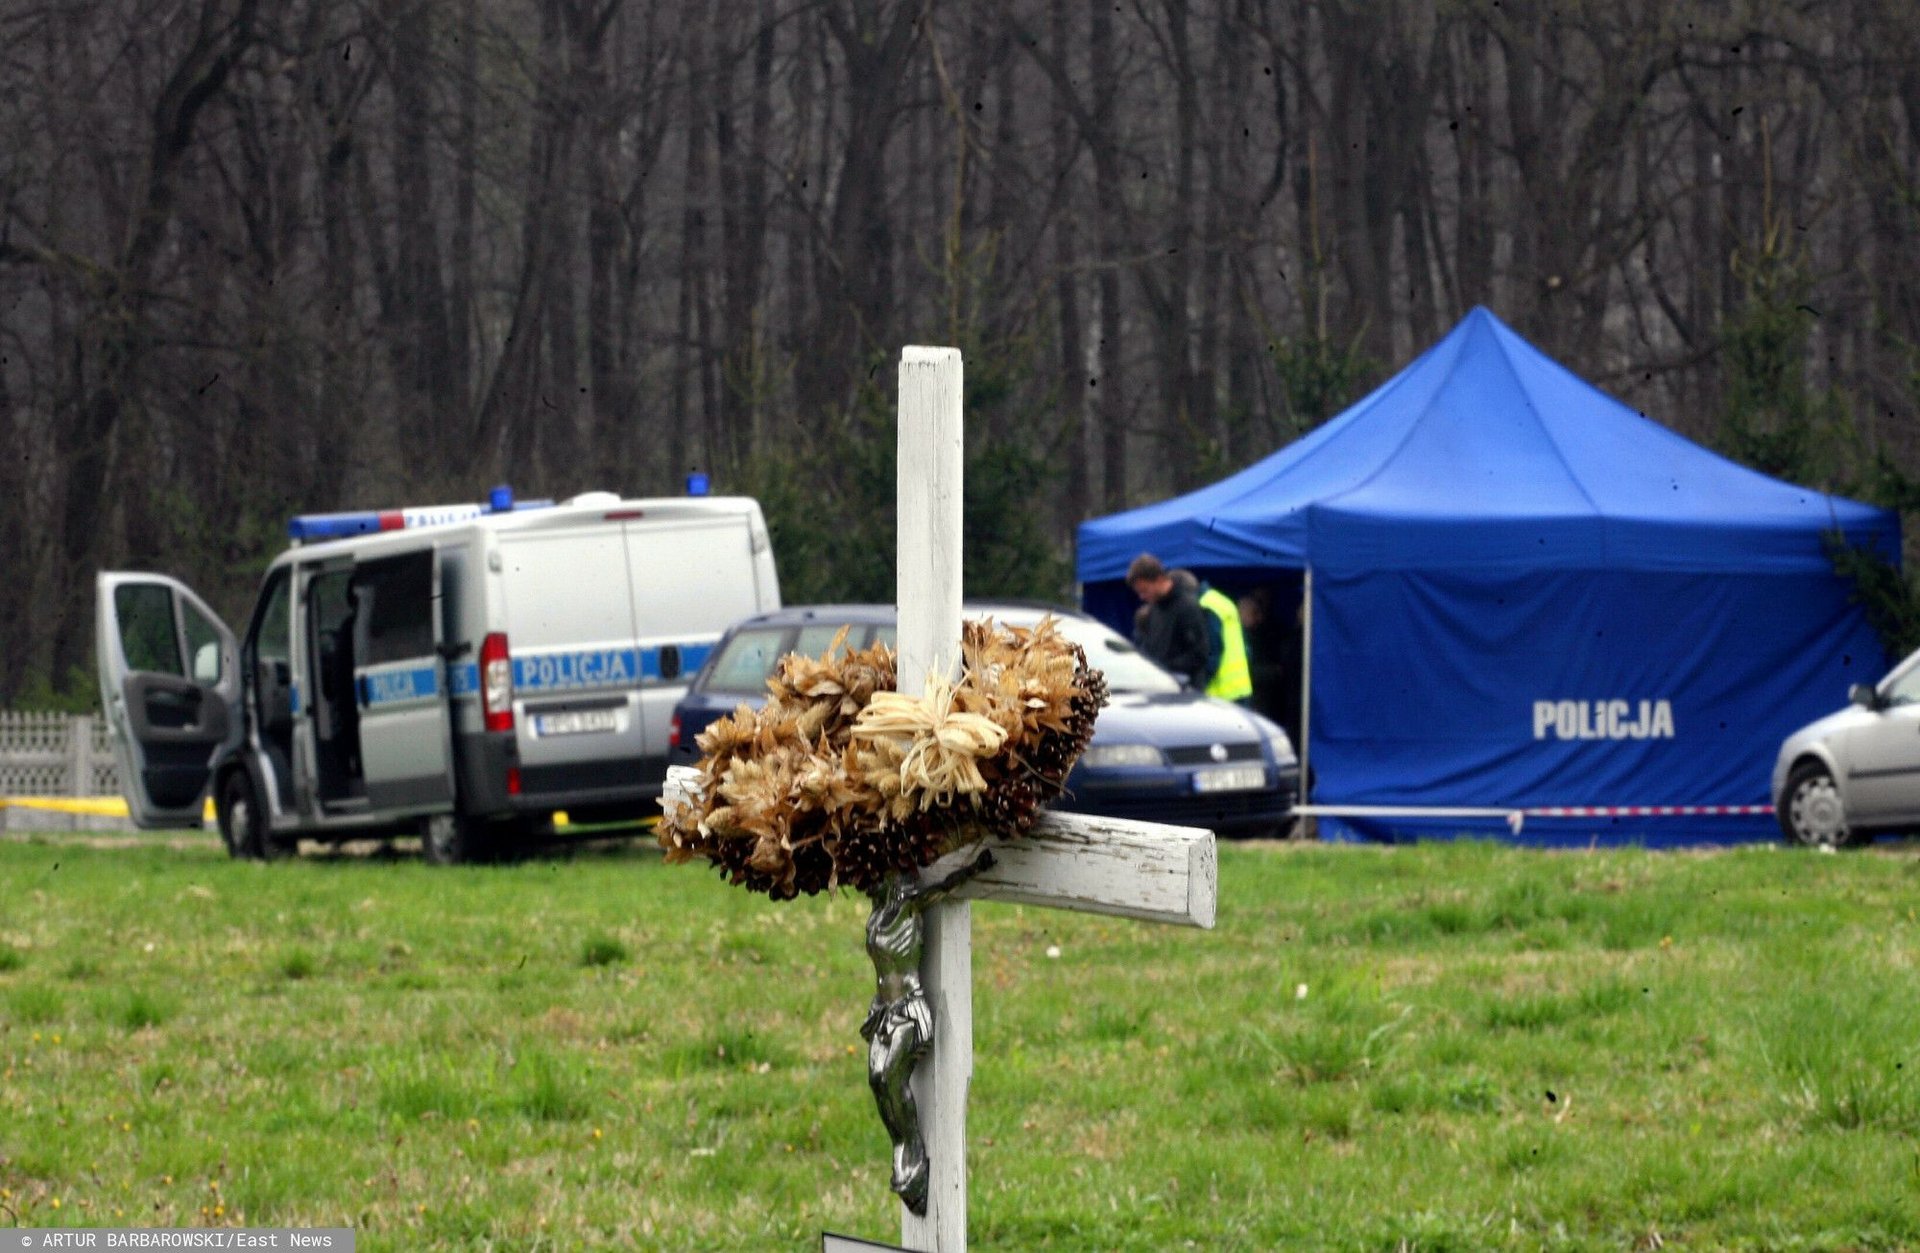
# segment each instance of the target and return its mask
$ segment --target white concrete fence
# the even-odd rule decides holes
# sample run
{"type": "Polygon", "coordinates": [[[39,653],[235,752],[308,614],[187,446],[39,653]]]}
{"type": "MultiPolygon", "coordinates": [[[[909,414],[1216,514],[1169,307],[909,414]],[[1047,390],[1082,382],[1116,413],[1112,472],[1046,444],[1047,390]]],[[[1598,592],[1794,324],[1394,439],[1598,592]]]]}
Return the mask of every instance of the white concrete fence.
{"type": "Polygon", "coordinates": [[[30,803],[42,799],[117,797],[120,793],[118,773],[106,722],[97,716],[56,713],[0,711],[0,801],[23,800],[29,805],[0,804],[0,830],[109,828],[124,829],[128,824],[125,818],[41,808],[30,803]]]}

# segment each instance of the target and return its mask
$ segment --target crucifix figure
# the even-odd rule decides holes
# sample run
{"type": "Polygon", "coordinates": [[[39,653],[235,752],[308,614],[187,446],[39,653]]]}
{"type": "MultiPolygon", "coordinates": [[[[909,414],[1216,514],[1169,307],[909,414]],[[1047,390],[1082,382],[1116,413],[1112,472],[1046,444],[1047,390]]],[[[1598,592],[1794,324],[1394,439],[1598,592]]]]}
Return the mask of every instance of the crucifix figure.
{"type": "Polygon", "coordinates": [[[924,946],[923,911],[993,863],[992,851],[982,849],[973,860],[942,878],[929,881],[907,871],[889,875],[869,894],[874,906],[866,928],[866,947],[876,973],[876,990],[860,1035],[869,1042],[868,1075],[880,1114],[893,1142],[892,1188],[912,1213],[925,1216],[930,1169],[910,1081],[914,1070],[933,1044],[934,1025],[919,974],[924,946]]]}
{"type": "MultiPolygon", "coordinates": [[[[989,900],[1059,908],[1204,928],[1214,925],[1217,878],[1213,833],[1205,830],[1042,811],[1031,830],[1016,839],[994,837],[954,850],[931,865],[876,892],[866,936],[876,975],[876,994],[861,1033],[869,1042],[869,1080],[894,1148],[892,1185],[902,1198],[902,1245],[932,1253],[962,1253],[966,1246],[965,1108],[972,1067],[970,900],[989,900]]],[[[920,696],[930,675],[944,676],[957,660],[961,637],[962,427],[962,362],[957,349],[907,347],[901,358],[898,460],[897,691],[920,696]]],[[[670,771],[663,803],[670,808],[699,787],[697,770],[678,766],[670,771]]]]}

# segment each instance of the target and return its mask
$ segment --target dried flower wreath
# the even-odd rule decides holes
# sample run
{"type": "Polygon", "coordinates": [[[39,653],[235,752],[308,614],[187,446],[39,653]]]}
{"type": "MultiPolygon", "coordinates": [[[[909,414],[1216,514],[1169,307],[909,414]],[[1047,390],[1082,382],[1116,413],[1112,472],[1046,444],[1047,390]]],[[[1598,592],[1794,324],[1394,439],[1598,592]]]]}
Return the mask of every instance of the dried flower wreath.
{"type": "Polygon", "coordinates": [[[1028,629],[975,620],[962,626],[962,673],[955,683],[931,676],[918,700],[896,692],[895,653],[884,644],[847,651],[844,629],[822,660],[788,654],[768,681],[770,700],[757,712],[744,706],[701,733],[698,784],[688,803],[669,810],[658,831],[668,863],[709,860],[733,883],[781,900],[843,886],[869,891],[892,872],[920,869],[986,832],[1012,837],[1030,830],[1039,806],[1060,795],[1065,778],[1092,735],[1094,719],[1108,697],[1105,678],[1049,618],[1028,629]]]}

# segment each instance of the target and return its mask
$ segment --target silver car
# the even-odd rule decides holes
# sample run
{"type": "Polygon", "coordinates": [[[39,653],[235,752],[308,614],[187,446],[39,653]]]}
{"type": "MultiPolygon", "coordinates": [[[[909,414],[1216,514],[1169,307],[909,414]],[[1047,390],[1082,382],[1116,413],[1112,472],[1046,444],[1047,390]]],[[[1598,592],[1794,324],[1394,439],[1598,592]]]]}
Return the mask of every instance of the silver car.
{"type": "Polygon", "coordinates": [[[1920,651],[1907,657],[1876,685],[1856,684],[1850,691],[1850,705],[1793,733],[1783,744],[1774,769],[1771,790],[1779,823],[1789,841],[1810,846],[1837,847],[1864,841],[1876,830],[1920,826],[1920,651]]]}

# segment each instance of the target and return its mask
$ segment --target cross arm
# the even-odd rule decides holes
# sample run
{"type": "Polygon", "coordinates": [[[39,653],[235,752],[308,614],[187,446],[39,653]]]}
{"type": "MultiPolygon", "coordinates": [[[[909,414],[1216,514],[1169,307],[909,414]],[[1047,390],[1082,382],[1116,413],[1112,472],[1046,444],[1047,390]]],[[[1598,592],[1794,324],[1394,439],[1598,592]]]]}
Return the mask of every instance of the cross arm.
{"type": "MultiPolygon", "coordinates": [[[[991,837],[982,843],[994,852],[994,864],[955,891],[955,898],[1044,906],[1210,929],[1214,926],[1217,889],[1217,868],[1214,835],[1208,830],[1064,813],[1043,812],[1027,835],[1014,839],[991,837]]],[[[936,875],[974,855],[971,846],[949,853],[926,872],[936,875]]]]}
{"type": "MultiPolygon", "coordinates": [[[[1029,833],[1013,840],[996,837],[951,852],[924,872],[935,880],[966,864],[983,846],[993,852],[994,864],[956,888],[954,899],[995,901],[1069,909],[1207,929],[1214,927],[1217,892],[1217,864],[1214,834],[1204,829],[1043,811],[1029,833]]],[[[691,767],[670,768],[662,805],[667,808],[682,803],[698,774],[691,767]]]]}

